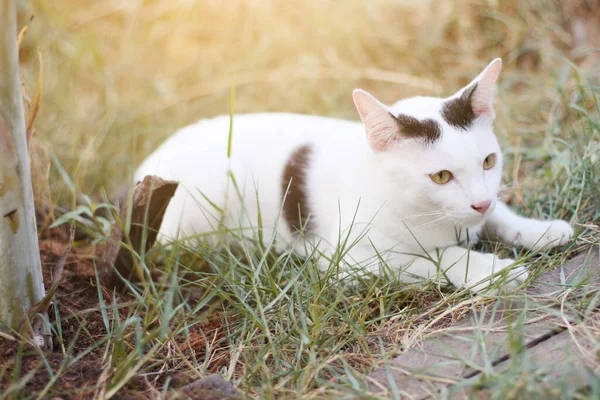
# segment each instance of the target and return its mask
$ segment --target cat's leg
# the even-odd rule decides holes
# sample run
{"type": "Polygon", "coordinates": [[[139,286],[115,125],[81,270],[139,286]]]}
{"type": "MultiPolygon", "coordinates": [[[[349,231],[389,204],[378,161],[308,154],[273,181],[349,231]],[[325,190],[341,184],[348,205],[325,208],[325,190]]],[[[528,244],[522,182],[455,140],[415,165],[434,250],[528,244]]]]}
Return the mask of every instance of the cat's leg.
{"type": "Polygon", "coordinates": [[[573,229],[570,224],[562,220],[544,221],[527,218],[518,215],[511,210],[508,206],[503,203],[498,203],[487,222],[485,228],[492,233],[496,235],[503,241],[513,245],[535,250],[550,248],[566,244],[573,235],[573,229]]]}
{"type": "Polygon", "coordinates": [[[506,275],[502,274],[490,279],[492,276],[510,266],[515,262],[511,259],[501,259],[495,254],[478,252],[456,246],[451,246],[416,258],[401,267],[404,275],[408,277],[434,277],[440,281],[448,281],[456,287],[465,287],[476,293],[480,292],[499,279],[505,279],[503,286],[509,289],[514,289],[526,280],[528,276],[527,270],[521,266],[517,266],[508,270],[506,275]]]}
{"type": "MultiPolygon", "coordinates": [[[[400,271],[400,279],[407,282],[417,282],[426,279],[434,279],[441,282],[448,282],[457,287],[465,287],[476,293],[485,289],[492,283],[490,277],[513,264],[515,260],[509,259],[501,259],[494,254],[477,252],[458,246],[451,246],[444,249],[435,250],[421,256],[391,252],[386,254],[367,246],[358,246],[350,251],[344,258],[344,263],[349,270],[341,271],[341,276],[346,277],[367,272],[380,275],[384,265],[396,271],[400,271]]],[[[527,270],[521,266],[517,266],[507,271],[507,276],[500,274],[492,280],[505,279],[504,285],[509,289],[513,289],[519,286],[528,276],[527,270]]]]}

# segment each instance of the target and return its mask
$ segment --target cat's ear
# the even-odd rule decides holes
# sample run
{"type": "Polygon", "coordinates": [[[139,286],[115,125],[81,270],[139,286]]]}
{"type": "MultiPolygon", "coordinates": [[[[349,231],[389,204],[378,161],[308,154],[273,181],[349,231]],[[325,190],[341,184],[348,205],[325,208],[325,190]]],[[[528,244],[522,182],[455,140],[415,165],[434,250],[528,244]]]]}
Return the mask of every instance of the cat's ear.
{"type": "Polygon", "coordinates": [[[493,107],[493,103],[496,87],[496,83],[502,68],[502,61],[500,58],[496,58],[484,69],[476,79],[477,87],[472,96],[472,104],[473,110],[476,116],[484,115],[494,119],[495,115],[493,107]]]}
{"type": "Polygon", "coordinates": [[[368,93],[360,89],[353,90],[353,99],[361,119],[364,125],[369,144],[375,151],[384,151],[400,134],[400,128],[394,116],[388,111],[387,107],[380,102],[368,93]]]}
{"type": "MultiPolygon", "coordinates": [[[[473,118],[484,117],[491,121],[495,118],[495,114],[493,104],[496,87],[496,83],[502,68],[502,59],[496,58],[488,64],[488,65],[474,80],[452,97],[452,101],[459,103],[463,103],[462,108],[465,112],[465,106],[469,106],[473,118]]],[[[460,111],[458,106],[455,111],[460,111]]]]}

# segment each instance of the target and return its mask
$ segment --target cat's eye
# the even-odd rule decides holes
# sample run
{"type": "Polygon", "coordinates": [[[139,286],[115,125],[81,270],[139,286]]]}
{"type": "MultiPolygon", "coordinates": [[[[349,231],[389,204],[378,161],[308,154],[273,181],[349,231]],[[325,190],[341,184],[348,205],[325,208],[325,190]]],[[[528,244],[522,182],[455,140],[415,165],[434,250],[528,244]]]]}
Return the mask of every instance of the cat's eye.
{"type": "Polygon", "coordinates": [[[495,165],[496,160],[496,156],[494,153],[490,153],[485,159],[483,163],[483,167],[485,170],[489,170],[490,169],[495,165]]]}
{"type": "Polygon", "coordinates": [[[436,183],[437,184],[444,184],[448,182],[452,179],[453,176],[451,172],[447,170],[443,170],[436,173],[430,175],[432,181],[436,183]]]}

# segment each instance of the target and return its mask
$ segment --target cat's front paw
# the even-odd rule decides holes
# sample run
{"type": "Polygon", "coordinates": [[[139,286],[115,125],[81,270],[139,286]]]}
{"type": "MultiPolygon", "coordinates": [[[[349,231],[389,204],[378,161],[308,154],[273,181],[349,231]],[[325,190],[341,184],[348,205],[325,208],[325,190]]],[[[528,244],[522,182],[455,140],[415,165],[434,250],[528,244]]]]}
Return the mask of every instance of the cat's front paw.
{"type": "Polygon", "coordinates": [[[468,289],[474,293],[478,293],[485,292],[492,295],[498,294],[501,291],[509,291],[517,289],[525,282],[529,275],[527,269],[522,266],[513,266],[515,261],[512,259],[501,259],[493,255],[493,269],[488,273],[482,272],[486,269],[483,267],[481,273],[470,279],[471,283],[479,282],[468,289]]]}
{"type": "Polygon", "coordinates": [[[548,249],[559,246],[566,245],[573,235],[573,229],[570,224],[562,220],[554,220],[552,221],[531,221],[521,226],[506,228],[501,234],[503,240],[513,245],[530,249],[536,251],[543,249],[548,249]]]}

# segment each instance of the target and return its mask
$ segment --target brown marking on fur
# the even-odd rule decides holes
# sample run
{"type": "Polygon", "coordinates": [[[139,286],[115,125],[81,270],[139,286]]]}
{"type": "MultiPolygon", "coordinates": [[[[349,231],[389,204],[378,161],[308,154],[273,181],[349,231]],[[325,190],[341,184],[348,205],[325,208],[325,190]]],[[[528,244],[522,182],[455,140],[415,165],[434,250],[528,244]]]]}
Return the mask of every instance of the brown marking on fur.
{"type": "Polygon", "coordinates": [[[19,225],[19,216],[18,211],[19,210],[15,209],[4,215],[4,218],[8,218],[12,233],[14,234],[18,231],[19,225]]]}
{"type": "Polygon", "coordinates": [[[422,120],[403,114],[396,116],[390,113],[400,128],[402,135],[407,138],[423,139],[428,144],[432,144],[441,137],[441,130],[439,125],[434,119],[426,119],[422,120]]]}
{"type": "Polygon", "coordinates": [[[449,124],[459,129],[465,130],[469,129],[476,117],[472,104],[472,97],[477,87],[477,82],[472,87],[465,89],[465,90],[460,97],[445,102],[442,109],[442,116],[449,124]]]}
{"type": "Polygon", "coordinates": [[[307,185],[306,173],[309,163],[309,157],[312,150],[311,145],[304,145],[295,150],[288,159],[283,172],[281,185],[283,206],[282,205],[283,216],[292,232],[301,231],[303,228],[309,231],[313,229],[313,225],[310,220],[310,211],[308,206],[307,185]]]}

